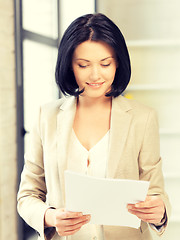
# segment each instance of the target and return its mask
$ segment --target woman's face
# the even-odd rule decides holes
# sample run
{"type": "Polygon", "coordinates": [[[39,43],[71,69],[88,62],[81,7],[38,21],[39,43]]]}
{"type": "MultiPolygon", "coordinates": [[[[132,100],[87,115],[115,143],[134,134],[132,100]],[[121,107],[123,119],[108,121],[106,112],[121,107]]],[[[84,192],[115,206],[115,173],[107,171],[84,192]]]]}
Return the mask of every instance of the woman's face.
{"type": "Polygon", "coordinates": [[[115,75],[117,66],[114,49],[107,44],[103,42],[97,42],[88,40],[78,45],[74,52],[72,60],[72,67],[76,81],[78,85],[80,90],[85,89],[81,96],[86,96],[95,98],[100,97],[104,97],[106,93],[111,90],[111,86],[114,80],[115,75]]]}

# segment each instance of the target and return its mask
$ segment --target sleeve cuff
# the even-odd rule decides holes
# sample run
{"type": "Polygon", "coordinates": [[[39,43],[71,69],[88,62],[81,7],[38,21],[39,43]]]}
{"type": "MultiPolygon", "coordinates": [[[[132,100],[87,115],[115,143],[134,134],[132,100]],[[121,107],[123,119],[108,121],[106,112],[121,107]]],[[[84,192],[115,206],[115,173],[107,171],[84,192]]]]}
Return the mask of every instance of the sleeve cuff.
{"type": "Polygon", "coordinates": [[[158,224],[150,224],[150,225],[152,228],[153,229],[157,232],[159,233],[163,232],[164,229],[167,224],[167,218],[166,209],[163,217],[160,223],[158,224]]]}
{"type": "Polygon", "coordinates": [[[52,238],[54,235],[56,231],[57,230],[53,227],[47,227],[49,228],[45,228],[44,231],[45,239],[48,240],[52,239],[52,238]]]}

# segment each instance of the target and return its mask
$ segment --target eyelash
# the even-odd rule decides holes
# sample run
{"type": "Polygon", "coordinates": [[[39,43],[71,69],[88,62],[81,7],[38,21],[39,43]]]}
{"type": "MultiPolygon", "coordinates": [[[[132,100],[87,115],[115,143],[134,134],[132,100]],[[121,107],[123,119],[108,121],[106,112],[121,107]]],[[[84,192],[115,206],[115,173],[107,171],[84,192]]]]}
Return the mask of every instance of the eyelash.
{"type": "Polygon", "coordinates": [[[81,68],[85,68],[89,65],[84,65],[86,66],[78,64],[79,67],[81,68]]]}
{"type": "Polygon", "coordinates": [[[107,64],[102,64],[103,67],[106,67],[110,66],[111,63],[107,64]]]}
{"type": "MultiPolygon", "coordinates": [[[[79,64],[77,65],[81,68],[85,68],[89,66],[90,65],[83,65],[79,64]]],[[[107,64],[101,64],[102,67],[106,67],[110,66],[111,63],[107,64]]]]}

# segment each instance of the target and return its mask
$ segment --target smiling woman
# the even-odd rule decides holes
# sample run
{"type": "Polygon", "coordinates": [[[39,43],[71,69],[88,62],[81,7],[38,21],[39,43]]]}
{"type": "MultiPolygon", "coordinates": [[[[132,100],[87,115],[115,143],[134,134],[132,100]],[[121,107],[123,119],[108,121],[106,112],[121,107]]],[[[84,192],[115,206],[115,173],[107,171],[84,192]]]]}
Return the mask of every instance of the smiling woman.
{"type": "MultiPolygon", "coordinates": [[[[27,153],[18,198],[18,210],[27,222],[39,232],[39,239],[50,239],[57,240],[69,235],[71,240],[97,239],[102,240],[128,239],[139,240],[152,240],[148,225],[159,234],[163,233],[169,219],[169,201],[164,189],[163,179],[159,149],[159,138],[157,117],[154,110],[135,101],[126,99],[121,95],[130,81],[131,71],[129,55],[123,35],[117,26],[103,14],[88,14],[78,18],[68,27],[60,43],[56,68],[56,82],[64,94],[69,96],[41,107],[36,123],[31,133],[31,144],[27,153]],[[90,220],[90,214],[84,214],[80,212],[71,212],[66,210],[64,175],[66,169],[96,177],[144,180],[150,182],[148,194],[145,201],[138,204],[129,204],[127,207],[130,213],[141,219],[141,225],[139,229],[128,228],[120,226],[103,226],[88,224],[90,220]]],[[[121,216],[120,212],[116,213],[121,216]]]]}

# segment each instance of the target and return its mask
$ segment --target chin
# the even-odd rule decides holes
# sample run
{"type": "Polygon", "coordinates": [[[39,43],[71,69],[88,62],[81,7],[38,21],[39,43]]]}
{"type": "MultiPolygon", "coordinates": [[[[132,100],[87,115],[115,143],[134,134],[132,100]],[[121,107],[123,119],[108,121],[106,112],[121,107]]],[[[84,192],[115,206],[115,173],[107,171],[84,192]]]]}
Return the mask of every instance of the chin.
{"type": "Polygon", "coordinates": [[[101,98],[106,98],[105,94],[106,96],[106,91],[105,93],[99,94],[96,93],[86,94],[83,96],[90,98],[95,99],[98,98],[96,99],[101,98]]]}

